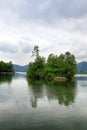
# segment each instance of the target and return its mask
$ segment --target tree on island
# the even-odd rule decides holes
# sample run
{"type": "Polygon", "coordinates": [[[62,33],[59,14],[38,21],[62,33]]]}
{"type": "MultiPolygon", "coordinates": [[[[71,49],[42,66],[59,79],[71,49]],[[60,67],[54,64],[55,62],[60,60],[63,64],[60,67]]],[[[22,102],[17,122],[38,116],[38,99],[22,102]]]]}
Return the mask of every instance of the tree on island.
{"type": "Polygon", "coordinates": [[[32,56],[35,56],[36,57],[36,61],[39,57],[39,47],[37,46],[35,46],[32,52],[32,56]]]}
{"type": "Polygon", "coordinates": [[[77,69],[76,70],[76,65],[75,56],[70,53],[71,52],[67,52],[64,54],[60,54],[60,56],[54,55],[55,54],[50,54],[47,59],[47,60],[46,62],[45,58],[40,56],[39,53],[39,47],[37,46],[35,46],[32,52],[33,54],[34,57],[35,55],[35,61],[30,63],[29,66],[27,73],[28,76],[34,79],[53,79],[55,77],[65,77],[69,79],[72,79],[76,73],[77,69]]]}
{"type": "Polygon", "coordinates": [[[32,78],[37,79],[44,78],[44,71],[45,67],[44,69],[45,65],[45,58],[40,56],[39,55],[39,47],[37,46],[35,46],[32,52],[32,56],[35,56],[35,61],[30,63],[29,66],[29,68],[27,72],[27,75],[32,78]]]}

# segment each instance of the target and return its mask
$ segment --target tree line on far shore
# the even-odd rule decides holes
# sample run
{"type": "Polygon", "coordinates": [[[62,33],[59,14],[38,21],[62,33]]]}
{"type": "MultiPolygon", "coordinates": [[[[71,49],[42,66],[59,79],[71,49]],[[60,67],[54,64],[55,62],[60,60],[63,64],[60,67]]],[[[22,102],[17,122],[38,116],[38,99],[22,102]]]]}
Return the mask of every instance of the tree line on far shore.
{"type": "Polygon", "coordinates": [[[14,72],[13,65],[11,61],[6,63],[4,61],[0,61],[0,73],[4,72],[8,73],[9,72],[14,72]]]}
{"type": "Polygon", "coordinates": [[[47,59],[47,61],[43,56],[42,58],[39,54],[39,47],[37,46],[35,46],[32,52],[33,56],[35,56],[35,61],[30,63],[29,66],[27,73],[27,76],[31,77],[29,78],[38,79],[48,79],[56,77],[65,77],[69,79],[72,79],[76,73],[77,71],[76,63],[75,58],[76,57],[69,52],[64,53],[66,54],[60,54],[59,56],[52,54],[49,55],[47,59]]]}

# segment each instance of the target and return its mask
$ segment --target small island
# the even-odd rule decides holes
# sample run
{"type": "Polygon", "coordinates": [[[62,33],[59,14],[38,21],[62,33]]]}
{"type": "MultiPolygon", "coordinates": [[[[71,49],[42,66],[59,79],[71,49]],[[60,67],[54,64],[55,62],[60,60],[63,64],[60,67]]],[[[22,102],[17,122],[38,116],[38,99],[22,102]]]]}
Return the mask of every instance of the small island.
{"type": "Polygon", "coordinates": [[[0,74],[13,74],[14,72],[13,65],[11,61],[6,63],[4,61],[0,61],[0,74]]]}
{"type": "Polygon", "coordinates": [[[76,57],[69,52],[64,53],[66,54],[60,54],[59,56],[52,54],[49,55],[47,59],[47,61],[45,57],[41,57],[39,54],[39,47],[37,46],[35,46],[32,52],[32,56],[35,56],[35,58],[34,62],[32,62],[30,63],[28,68],[27,75],[29,78],[36,79],[54,80],[60,81],[71,80],[73,79],[75,74],[76,74],[77,70],[75,58],[76,57]]]}

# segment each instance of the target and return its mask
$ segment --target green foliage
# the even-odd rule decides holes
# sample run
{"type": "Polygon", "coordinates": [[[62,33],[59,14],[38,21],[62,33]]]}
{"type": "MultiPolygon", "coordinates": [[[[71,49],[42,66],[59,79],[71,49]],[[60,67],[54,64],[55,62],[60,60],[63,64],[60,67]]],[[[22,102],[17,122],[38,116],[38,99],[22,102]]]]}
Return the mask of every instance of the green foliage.
{"type": "Polygon", "coordinates": [[[39,57],[39,47],[36,45],[33,50],[32,52],[32,56],[35,56],[37,61],[39,57]]]}
{"type": "Polygon", "coordinates": [[[60,54],[60,56],[54,55],[55,54],[50,54],[48,57],[47,62],[45,62],[45,58],[40,56],[39,55],[39,50],[38,46],[35,46],[34,49],[33,53],[34,53],[36,57],[34,62],[30,63],[29,68],[27,74],[29,76],[32,78],[37,79],[51,79],[55,77],[62,76],[60,77],[65,77],[69,79],[72,79],[74,75],[76,72],[76,63],[74,55],[73,55],[69,52],[64,53],[66,54],[60,54]]]}
{"type": "Polygon", "coordinates": [[[38,106],[38,99],[41,99],[44,95],[43,96],[44,90],[45,88],[45,90],[49,101],[50,101],[54,99],[58,100],[59,104],[67,106],[71,105],[75,100],[76,92],[76,83],[75,81],[71,81],[59,82],[57,80],[57,82],[53,80],[49,81],[50,80],[37,80],[31,79],[27,77],[27,81],[30,88],[32,92],[33,97],[31,97],[31,101],[30,99],[32,107],[34,107],[34,108],[38,106]],[[44,89],[43,88],[44,85],[44,89]]]}
{"type": "Polygon", "coordinates": [[[13,74],[0,74],[0,84],[4,82],[11,83],[12,81],[13,74]]]}
{"type": "Polygon", "coordinates": [[[6,63],[2,61],[0,61],[0,72],[14,72],[12,62],[11,61],[7,63],[6,63]]]}
{"type": "Polygon", "coordinates": [[[72,55],[68,52],[66,52],[65,55],[65,71],[64,72],[66,77],[68,78],[72,78],[77,71],[76,67],[76,63],[74,55],[72,55]]]}
{"type": "Polygon", "coordinates": [[[34,60],[36,61],[34,63],[30,63],[29,66],[28,73],[27,71],[28,76],[29,76],[36,79],[44,78],[45,73],[44,72],[45,62],[43,57],[38,57],[38,60],[34,60]]]}

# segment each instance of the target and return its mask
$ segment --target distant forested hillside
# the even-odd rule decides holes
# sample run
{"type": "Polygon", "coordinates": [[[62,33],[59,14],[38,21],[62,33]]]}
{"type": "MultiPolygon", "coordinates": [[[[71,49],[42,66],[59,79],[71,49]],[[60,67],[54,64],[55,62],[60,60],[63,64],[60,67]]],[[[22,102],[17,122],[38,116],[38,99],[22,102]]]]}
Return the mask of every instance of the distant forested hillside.
{"type": "Polygon", "coordinates": [[[77,69],[78,73],[83,72],[87,72],[87,62],[81,62],[77,64],[77,69]]]}
{"type": "MultiPolygon", "coordinates": [[[[77,64],[77,69],[78,73],[83,72],[87,72],[87,62],[81,62],[77,64]]],[[[28,69],[28,65],[22,66],[14,64],[13,67],[15,72],[26,72],[28,69]]]]}
{"type": "Polygon", "coordinates": [[[13,67],[15,72],[26,72],[28,68],[28,65],[22,66],[14,64],[13,67]]]}
{"type": "MultiPolygon", "coordinates": [[[[77,71],[78,73],[83,72],[87,72],[87,62],[81,62],[77,64],[77,71]]],[[[15,72],[26,72],[28,68],[28,65],[22,66],[14,64],[13,67],[15,72]]]]}

